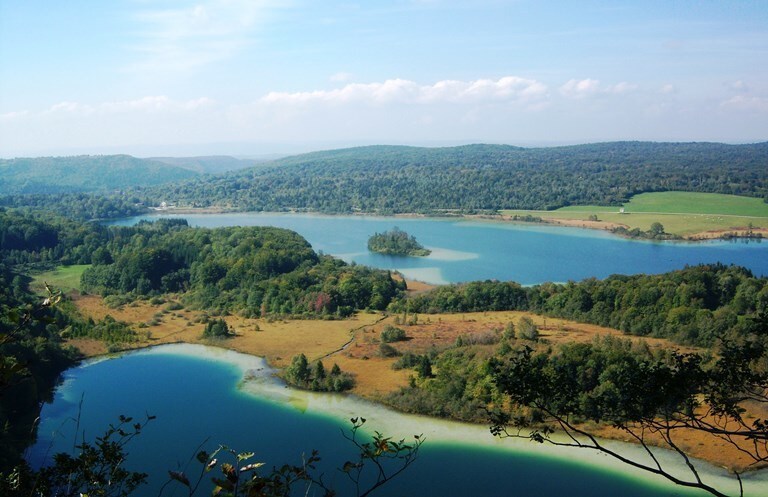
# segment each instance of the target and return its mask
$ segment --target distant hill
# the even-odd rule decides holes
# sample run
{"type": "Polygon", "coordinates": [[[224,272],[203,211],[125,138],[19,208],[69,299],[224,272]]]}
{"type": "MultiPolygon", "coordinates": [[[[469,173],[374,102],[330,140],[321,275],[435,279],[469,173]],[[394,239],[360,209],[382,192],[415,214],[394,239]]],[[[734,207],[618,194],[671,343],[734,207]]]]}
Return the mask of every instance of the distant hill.
{"type": "Polygon", "coordinates": [[[149,159],[156,161],[197,172],[203,174],[217,174],[249,168],[255,167],[275,159],[274,157],[258,159],[240,159],[229,156],[200,156],[198,157],[155,157],[149,159]]]}
{"type": "Polygon", "coordinates": [[[39,158],[20,158],[0,161],[0,195],[110,191],[119,190],[139,186],[150,186],[179,181],[198,176],[194,171],[152,160],[141,159],[126,155],[106,155],[100,156],[43,157],[39,158]]]}
{"type": "Polygon", "coordinates": [[[429,148],[394,146],[372,146],[310,153],[276,160],[262,167],[234,172],[217,177],[201,177],[153,192],[152,188],[144,192],[150,197],[172,198],[176,203],[201,206],[225,205],[244,210],[277,210],[296,209],[338,213],[361,211],[383,213],[464,211],[507,209],[549,209],[578,204],[618,205],[637,193],[675,190],[732,194],[768,198],[768,143],[741,145],[701,143],[613,142],[585,145],[545,148],[524,148],[501,145],[473,145],[445,148],[429,148]]]}

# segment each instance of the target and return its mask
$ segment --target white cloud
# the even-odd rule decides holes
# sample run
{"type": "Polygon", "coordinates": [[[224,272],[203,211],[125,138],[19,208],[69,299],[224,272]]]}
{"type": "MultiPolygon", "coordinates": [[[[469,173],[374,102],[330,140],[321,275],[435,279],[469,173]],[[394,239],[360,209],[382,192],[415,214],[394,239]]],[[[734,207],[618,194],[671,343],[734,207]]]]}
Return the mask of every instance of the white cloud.
{"type": "Polygon", "coordinates": [[[535,101],[546,97],[547,89],[545,85],[537,81],[518,77],[508,76],[497,80],[483,79],[472,81],[442,80],[430,85],[420,85],[413,81],[401,79],[392,79],[381,82],[363,84],[357,83],[345,85],[341,88],[330,90],[319,90],[304,92],[270,92],[259,101],[266,104],[283,104],[296,105],[316,102],[333,103],[365,102],[378,104],[387,103],[421,104],[442,103],[467,103],[489,101],[518,101],[522,102],[535,101]]]}
{"type": "Polygon", "coordinates": [[[763,97],[751,96],[737,95],[721,103],[721,107],[730,108],[740,110],[753,111],[768,112],[768,98],[763,97]]]}
{"type": "Polygon", "coordinates": [[[265,21],[271,10],[285,3],[279,0],[204,0],[191,7],[170,9],[142,10],[134,17],[140,27],[139,34],[140,42],[131,48],[142,54],[141,60],[132,65],[129,69],[137,71],[172,71],[192,69],[220,60],[228,58],[252,42],[253,33],[259,24],[265,21]]]}
{"type": "Polygon", "coordinates": [[[585,79],[581,80],[571,79],[560,87],[560,93],[564,96],[571,98],[581,98],[598,93],[600,91],[599,84],[599,80],[591,79],[585,79]]]}
{"type": "Polygon", "coordinates": [[[672,94],[677,92],[677,88],[672,84],[665,84],[659,89],[660,93],[665,94],[672,94]]]}
{"type": "Polygon", "coordinates": [[[202,97],[185,101],[177,101],[165,96],[147,96],[130,100],[102,102],[97,104],[92,104],[69,101],[63,101],[53,105],[44,111],[33,113],[26,111],[8,112],[0,116],[0,118],[11,119],[36,115],[59,115],[86,116],[95,114],[104,115],[123,113],[174,112],[188,112],[215,105],[215,101],[207,97],[202,97]]]}
{"type": "Polygon", "coordinates": [[[559,90],[560,94],[568,98],[580,99],[592,96],[599,95],[615,94],[616,95],[629,93],[638,89],[638,85],[624,81],[613,85],[601,85],[599,80],[587,78],[582,80],[572,79],[561,86],[559,90]]]}
{"type": "Polygon", "coordinates": [[[634,91],[638,89],[637,85],[626,82],[621,82],[615,85],[608,86],[605,91],[609,93],[618,94],[623,94],[628,93],[634,91]]]}
{"type": "Polygon", "coordinates": [[[20,111],[13,111],[0,114],[0,120],[7,121],[11,121],[11,120],[23,118],[29,115],[29,111],[25,110],[20,111]]]}
{"type": "Polygon", "coordinates": [[[351,73],[345,72],[339,72],[330,76],[329,80],[332,82],[346,82],[351,80],[353,76],[351,73]]]}

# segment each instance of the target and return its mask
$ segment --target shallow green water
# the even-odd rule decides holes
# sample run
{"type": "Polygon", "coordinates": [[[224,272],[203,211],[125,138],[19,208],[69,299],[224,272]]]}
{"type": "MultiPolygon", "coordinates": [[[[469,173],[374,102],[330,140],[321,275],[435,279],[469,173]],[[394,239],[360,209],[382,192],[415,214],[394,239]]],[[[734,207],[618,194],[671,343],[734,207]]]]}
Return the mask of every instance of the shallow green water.
{"type": "MultiPolygon", "coordinates": [[[[37,466],[56,451],[71,450],[79,402],[83,398],[80,426],[88,439],[98,435],[122,413],[139,418],[146,413],[158,416],[130,446],[129,468],[151,473],[150,484],[140,495],[156,495],[168,471],[185,465],[201,443],[211,451],[220,443],[244,451],[256,451],[256,459],[271,465],[300,461],[301,455],[316,447],[324,457],[325,479],[339,490],[341,495],[351,495],[349,486],[336,468],[354,454],[341,434],[351,416],[362,415],[369,419],[367,426],[399,438],[422,432],[428,439],[420,459],[404,475],[386,486],[374,495],[527,496],[649,496],[696,495],[644,474],[634,473],[602,456],[577,450],[564,451],[517,441],[499,441],[489,436],[487,428],[403,415],[350,396],[306,393],[288,389],[265,372],[260,359],[201,346],[170,345],[85,364],[67,372],[52,404],[43,407],[38,442],[29,453],[30,462],[37,466]]],[[[753,495],[766,495],[768,481],[761,483],[753,495]]],[[[167,491],[162,495],[183,495],[179,486],[174,493],[167,491]]]]}

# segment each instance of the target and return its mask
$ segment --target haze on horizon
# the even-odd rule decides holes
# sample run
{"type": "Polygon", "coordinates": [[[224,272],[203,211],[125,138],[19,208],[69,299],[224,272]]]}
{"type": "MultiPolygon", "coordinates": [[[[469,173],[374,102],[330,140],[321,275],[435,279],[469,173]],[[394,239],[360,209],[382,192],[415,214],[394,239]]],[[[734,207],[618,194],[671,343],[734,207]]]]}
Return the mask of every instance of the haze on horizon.
{"type": "Polygon", "coordinates": [[[119,0],[112,2],[27,2],[0,0],[0,157],[116,153],[139,155],[270,154],[369,144],[447,145],[474,142],[532,145],[624,140],[752,142],[768,139],[768,2],[647,1],[405,0],[363,2],[291,0],[119,0]]]}

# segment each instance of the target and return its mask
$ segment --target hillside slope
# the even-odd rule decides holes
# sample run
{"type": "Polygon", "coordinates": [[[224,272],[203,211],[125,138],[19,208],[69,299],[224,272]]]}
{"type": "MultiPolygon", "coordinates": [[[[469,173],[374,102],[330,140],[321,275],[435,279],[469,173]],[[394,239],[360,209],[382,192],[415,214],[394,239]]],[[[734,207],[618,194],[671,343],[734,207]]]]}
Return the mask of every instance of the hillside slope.
{"type": "Polygon", "coordinates": [[[103,156],[86,156],[23,158],[0,160],[0,194],[24,194],[85,192],[118,190],[138,186],[150,186],[179,181],[197,176],[193,171],[147,159],[141,159],[126,155],[107,155],[103,156]]]}
{"type": "Polygon", "coordinates": [[[615,142],[609,143],[549,148],[523,148],[499,145],[474,145],[446,148],[428,148],[393,146],[375,146],[318,152],[285,158],[272,162],[272,168],[255,168],[213,177],[200,178],[162,189],[163,196],[179,203],[202,206],[225,205],[244,210],[274,210],[297,209],[339,213],[360,211],[381,213],[490,210],[501,209],[549,209],[578,204],[617,205],[640,192],[673,190],[722,193],[768,198],[768,143],[751,144],[615,142]]]}

